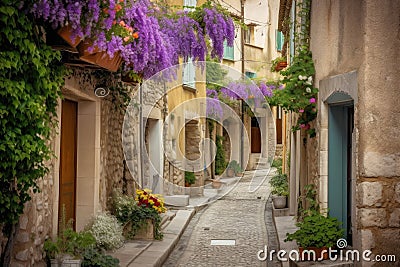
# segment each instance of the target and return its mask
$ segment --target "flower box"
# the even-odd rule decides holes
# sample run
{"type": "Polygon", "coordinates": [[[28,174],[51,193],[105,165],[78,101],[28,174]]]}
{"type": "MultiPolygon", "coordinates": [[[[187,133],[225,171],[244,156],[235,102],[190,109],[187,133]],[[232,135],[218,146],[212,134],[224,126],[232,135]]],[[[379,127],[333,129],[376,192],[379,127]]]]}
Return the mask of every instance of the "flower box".
{"type": "Polygon", "coordinates": [[[145,225],[139,229],[135,235],[135,239],[153,240],[154,238],[154,228],[153,221],[149,219],[147,219],[145,225]]]}
{"type": "Polygon", "coordinates": [[[81,43],[78,46],[79,56],[80,60],[99,66],[108,70],[112,72],[116,72],[119,68],[122,62],[122,57],[121,57],[119,52],[118,52],[112,57],[109,56],[106,51],[101,51],[100,53],[96,47],[91,54],[88,50],[88,48],[93,45],[91,41],[86,41],[81,43]]]}
{"type": "Polygon", "coordinates": [[[66,42],[72,47],[75,48],[78,46],[81,41],[81,38],[79,37],[72,38],[72,27],[70,26],[63,26],[65,27],[61,27],[57,32],[58,35],[66,42]]]}
{"type": "Polygon", "coordinates": [[[275,70],[278,71],[279,71],[287,67],[287,62],[280,62],[276,65],[275,70]]]}

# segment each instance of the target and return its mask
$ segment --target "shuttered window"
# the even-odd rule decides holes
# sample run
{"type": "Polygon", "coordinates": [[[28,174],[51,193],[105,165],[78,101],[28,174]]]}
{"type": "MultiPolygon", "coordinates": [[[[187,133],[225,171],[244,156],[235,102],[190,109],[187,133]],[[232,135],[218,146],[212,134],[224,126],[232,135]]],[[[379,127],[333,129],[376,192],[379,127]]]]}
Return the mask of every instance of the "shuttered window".
{"type": "Polygon", "coordinates": [[[283,46],[284,42],[284,37],[281,31],[276,30],[276,50],[278,51],[282,51],[283,46]]]}
{"type": "Polygon", "coordinates": [[[196,7],[197,5],[197,0],[184,0],[183,5],[184,5],[184,9],[185,11],[189,11],[193,9],[194,8],[189,8],[192,7],[196,7]]]}
{"type": "Polygon", "coordinates": [[[232,46],[233,47],[228,46],[226,40],[224,43],[224,54],[223,58],[225,59],[234,60],[234,47],[232,46]]]}
{"type": "Polygon", "coordinates": [[[195,66],[194,66],[192,58],[189,58],[185,64],[183,68],[183,79],[182,83],[187,86],[194,88],[195,88],[195,66]]]}

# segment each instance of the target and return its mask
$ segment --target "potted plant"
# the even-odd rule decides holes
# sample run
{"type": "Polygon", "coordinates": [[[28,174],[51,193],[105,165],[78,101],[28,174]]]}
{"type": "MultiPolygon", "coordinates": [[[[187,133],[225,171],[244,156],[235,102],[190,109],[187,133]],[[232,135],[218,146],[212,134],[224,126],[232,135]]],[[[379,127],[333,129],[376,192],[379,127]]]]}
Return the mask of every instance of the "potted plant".
{"type": "Polygon", "coordinates": [[[277,175],[273,176],[269,182],[271,186],[271,192],[273,195],[273,201],[274,207],[278,209],[285,208],[286,206],[287,201],[287,197],[289,194],[287,177],[286,174],[282,174],[279,170],[277,175]]]}
{"type": "Polygon", "coordinates": [[[163,236],[161,232],[161,218],[160,214],[166,212],[166,208],[164,206],[164,201],[160,195],[154,194],[153,195],[149,189],[138,189],[136,192],[136,198],[122,194],[118,192],[115,192],[113,198],[113,213],[118,220],[123,226],[123,234],[126,239],[145,239],[149,240],[156,239],[161,240],[163,236]]]}
{"type": "Polygon", "coordinates": [[[86,250],[95,246],[96,242],[95,238],[88,232],[82,232],[78,233],[74,231],[71,227],[68,227],[62,231],[55,241],[53,241],[50,239],[46,240],[44,244],[44,249],[48,258],[50,259],[51,265],[52,267],[56,267],[60,266],[77,267],[81,266],[82,259],[81,256],[86,250]]]}
{"type": "Polygon", "coordinates": [[[185,185],[186,187],[190,187],[191,185],[195,183],[196,177],[195,179],[195,174],[192,172],[185,171],[185,185]]]}
{"type": "Polygon", "coordinates": [[[284,57],[278,57],[271,61],[271,71],[273,72],[277,72],[287,67],[287,59],[284,57]]]}
{"type": "Polygon", "coordinates": [[[318,212],[314,212],[306,217],[301,221],[296,224],[299,228],[295,233],[287,233],[286,236],[285,242],[295,240],[299,248],[300,255],[302,260],[312,260],[311,254],[316,254],[315,255],[314,259],[328,259],[328,249],[335,245],[338,239],[343,238],[343,229],[341,229],[339,221],[335,218],[323,215],[318,212]],[[303,253],[306,249],[309,253],[303,253]],[[313,251],[313,253],[309,252],[313,251]]]}
{"type": "Polygon", "coordinates": [[[236,160],[234,160],[230,162],[227,167],[227,176],[229,177],[233,177],[239,173],[243,172],[242,168],[240,166],[236,160]]]}

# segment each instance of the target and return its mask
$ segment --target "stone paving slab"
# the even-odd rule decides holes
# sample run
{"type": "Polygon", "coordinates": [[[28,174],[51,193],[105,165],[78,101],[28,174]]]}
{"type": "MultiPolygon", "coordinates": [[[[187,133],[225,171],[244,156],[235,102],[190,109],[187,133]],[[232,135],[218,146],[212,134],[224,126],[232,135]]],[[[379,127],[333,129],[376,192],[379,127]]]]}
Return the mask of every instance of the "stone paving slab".
{"type": "Polygon", "coordinates": [[[153,241],[150,246],[147,247],[146,250],[132,260],[128,266],[129,267],[148,266],[152,266],[156,267],[161,266],[170,253],[174,248],[179,239],[195,212],[192,208],[191,210],[178,210],[175,216],[169,225],[163,230],[164,236],[163,240],[159,241],[153,241]]]}
{"type": "Polygon", "coordinates": [[[121,267],[148,267],[161,266],[178,241],[194,213],[195,213],[194,209],[189,210],[177,210],[171,221],[163,230],[164,238],[160,241],[156,240],[152,241],[138,240],[132,240],[124,244],[124,246],[110,255],[119,259],[121,267]]]}

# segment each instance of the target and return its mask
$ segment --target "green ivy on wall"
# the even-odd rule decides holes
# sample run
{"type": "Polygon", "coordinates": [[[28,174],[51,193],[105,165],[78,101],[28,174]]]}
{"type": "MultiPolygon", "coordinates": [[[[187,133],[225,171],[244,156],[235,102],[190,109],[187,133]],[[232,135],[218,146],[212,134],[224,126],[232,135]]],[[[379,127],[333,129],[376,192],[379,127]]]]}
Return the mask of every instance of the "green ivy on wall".
{"type": "Polygon", "coordinates": [[[270,104],[280,106],[287,110],[298,113],[297,123],[294,125],[293,130],[303,129],[312,137],[316,137],[316,131],[312,126],[312,122],[317,116],[317,103],[318,89],[313,86],[314,82],[315,69],[309,44],[310,38],[310,0],[305,0],[298,3],[297,14],[301,19],[296,20],[295,24],[291,25],[296,30],[295,39],[296,51],[290,66],[279,73],[284,76],[281,82],[285,87],[281,90],[275,90],[273,97],[269,100],[270,104]]]}
{"type": "Polygon", "coordinates": [[[53,154],[49,146],[51,134],[57,125],[56,114],[56,109],[65,72],[60,62],[60,53],[52,50],[44,42],[40,35],[42,29],[34,24],[34,20],[26,15],[23,9],[19,9],[20,1],[4,0],[0,5],[0,125],[0,225],[7,236],[12,236],[11,230],[18,221],[19,217],[23,212],[24,204],[31,199],[31,192],[39,192],[37,181],[47,173],[46,161],[50,160],[53,154]]]}

